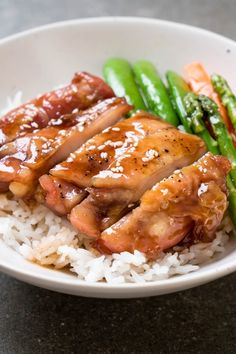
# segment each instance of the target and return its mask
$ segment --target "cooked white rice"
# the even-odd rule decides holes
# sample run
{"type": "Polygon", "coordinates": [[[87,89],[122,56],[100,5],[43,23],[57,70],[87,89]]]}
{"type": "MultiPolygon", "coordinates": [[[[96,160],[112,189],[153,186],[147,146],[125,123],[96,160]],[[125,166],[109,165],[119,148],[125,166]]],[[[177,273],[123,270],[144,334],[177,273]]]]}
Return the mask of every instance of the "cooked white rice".
{"type": "MultiPolygon", "coordinates": [[[[76,274],[79,279],[92,282],[105,281],[109,283],[147,282],[165,279],[178,274],[185,274],[197,270],[203,264],[211,260],[216,253],[224,252],[226,244],[229,238],[229,234],[233,229],[232,223],[228,217],[224,219],[221,230],[216,233],[216,238],[210,243],[198,243],[188,248],[175,247],[171,252],[161,253],[155,262],[148,262],[142,252],[136,251],[132,254],[128,252],[116,253],[109,256],[102,255],[92,248],[90,241],[77,234],[70,224],[65,220],[55,215],[43,205],[32,206],[28,206],[22,201],[9,200],[5,194],[0,194],[0,236],[6,244],[14,249],[18,252],[25,258],[30,261],[36,262],[41,265],[51,265],[58,269],[61,269],[66,267],[76,274]]],[[[13,100],[9,100],[7,110],[20,103],[21,94],[19,92],[13,100]]]]}

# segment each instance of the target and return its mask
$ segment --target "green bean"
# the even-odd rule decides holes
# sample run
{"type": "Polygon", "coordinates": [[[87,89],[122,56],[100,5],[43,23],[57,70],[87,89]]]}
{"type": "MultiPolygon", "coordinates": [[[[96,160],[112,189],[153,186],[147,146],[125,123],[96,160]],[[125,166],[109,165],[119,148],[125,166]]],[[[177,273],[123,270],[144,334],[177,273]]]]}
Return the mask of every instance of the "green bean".
{"type": "Polygon", "coordinates": [[[134,110],[147,110],[146,106],[136,84],[133,72],[129,62],[124,59],[118,58],[112,58],[107,60],[103,67],[103,71],[104,77],[106,81],[112,88],[116,95],[120,97],[125,97],[128,103],[134,106],[134,110]]]}
{"type": "Polygon", "coordinates": [[[185,81],[178,74],[173,71],[168,71],[166,74],[167,82],[168,80],[169,90],[170,94],[173,105],[177,112],[181,122],[183,125],[186,132],[191,133],[192,131],[191,126],[191,122],[188,117],[185,106],[184,102],[184,98],[186,94],[190,92],[189,88],[185,81]]]}
{"type": "Polygon", "coordinates": [[[143,60],[139,60],[134,64],[133,68],[135,75],[136,80],[140,87],[142,91],[148,105],[150,111],[159,116],[166,121],[174,125],[174,126],[178,126],[178,118],[173,108],[166,88],[164,84],[158,74],[153,64],[148,61],[143,60]]]}

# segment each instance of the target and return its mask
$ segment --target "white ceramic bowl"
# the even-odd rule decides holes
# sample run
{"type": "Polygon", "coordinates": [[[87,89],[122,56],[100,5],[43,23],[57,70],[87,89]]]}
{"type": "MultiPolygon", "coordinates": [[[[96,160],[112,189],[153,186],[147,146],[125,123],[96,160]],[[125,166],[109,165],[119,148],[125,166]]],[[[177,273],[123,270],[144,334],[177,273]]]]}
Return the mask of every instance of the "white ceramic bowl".
{"type": "MultiPolygon", "coordinates": [[[[180,72],[185,64],[198,60],[204,63],[209,72],[219,72],[227,78],[232,86],[236,89],[235,65],[236,61],[236,43],[231,40],[204,30],[184,25],[164,21],[123,17],[87,19],[59,23],[35,29],[4,39],[0,41],[0,76],[1,80],[0,103],[2,109],[8,96],[12,96],[19,90],[23,90],[23,99],[27,99],[69,80],[74,72],[80,70],[85,70],[101,75],[101,69],[105,60],[112,56],[121,56],[131,61],[142,58],[149,59],[158,67],[159,71],[163,73],[169,68],[180,72]]],[[[185,275],[178,276],[165,280],[142,284],[111,285],[104,283],[88,283],[79,280],[73,275],[41,267],[26,261],[19,255],[0,241],[0,270],[14,277],[32,284],[65,293],[92,297],[123,298],[159,295],[177,291],[200,285],[230,273],[236,270],[236,239],[231,239],[227,247],[227,251],[219,258],[214,258],[210,264],[202,266],[198,271],[185,275]]]]}

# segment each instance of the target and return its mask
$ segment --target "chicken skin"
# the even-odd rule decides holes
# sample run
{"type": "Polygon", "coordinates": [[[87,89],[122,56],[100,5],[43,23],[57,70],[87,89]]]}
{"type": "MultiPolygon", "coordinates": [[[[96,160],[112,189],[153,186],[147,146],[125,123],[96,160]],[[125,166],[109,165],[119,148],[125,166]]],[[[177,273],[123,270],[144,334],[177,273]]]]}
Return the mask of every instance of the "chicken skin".
{"type": "Polygon", "coordinates": [[[63,216],[72,210],[68,210],[77,204],[78,201],[74,194],[75,187],[84,189],[84,193],[79,193],[78,197],[84,198],[88,194],[85,189],[92,186],[92,177],[109,166],[114,160],[122,156],[132,147],[134,143],[142,139],[146,136],[152,134],[165,127],[169,127],[168,124],[147,113],[141,112],[133,117],[119,122],[112,126],[106,129],[101,133],[90,139],[77,150],[70,155],[67,159],[50,170],[50,176],[45,175],[40,178],[40,183],[44,191],[46,205],[55,212],[63,216]],[[62,191],[65,187],[67,191],[71,182],[71,194],[66,193],[70,201],[69,202],[62,191]],[[54,201],[55,197],[57,202],[54,201]],[[73,198],[71,199],[72,194],[73,198]]]}
{"type": "Polygon", "coordinates": [[[151,114],[140,112],[133,117],[123,121],[119,122],[115,125],[106,129],[101,133],[86,142],[81,148],[76,151],[65,161],[57,165],[50,170],[50,174],[54,176],[75,184],[82,187],[88,187],[92,185],[92,178],[102,171],[109,167],[113,161],[118,159],[125,155],[125,153],[133,147],[133,145],[141,140],[146,136],[154,133],[159,130],[169,126],[168,124],[152,116],[151,114]]]}
{"type": "Polygon", "coordinates": [[[96,242],[96,246],[101,252],[109,253],[127,251],[132,252],[136,250],[143,252],[151,259],[155,258],[160,251],[165,250],[177,244],[187,236],[190,232],[194,241],[198,240],[207,242],[212,240],[216,231],[222,220],[227,207],[227,197],[226,176],[230,169],[230,164],[228,160],[221,156],[214,156],[210,153],[206,153],[200,160],[189,166],[177,171],[169,177],[160,182],[142,196],[140,206],[135,209],[112,226],[104,231],[96,242]]]}
{"type": "Polygon", "coordinates": [[[66,86],[40,96],[24,104],[17,108],[12,110],[2,117],[0,123],[0,146],[16,139],[16,138],[43,128],[47,126],[51,119],[57,119],[63,115],[72,113],[75,110],[82,110],[86,109],[100,100],[112,97],[114,96],[112,89],[100,78],[84,72],[80,72],[75,74],[74,78],[70,84],[66,86]]]}
{"type": "Polygon", "coordinates": [[[138,139],[135,134],[131,134],[132,140],[130,147],[111,162],[108,168],[102,170],[96,175],[92,177],[90,185],[87,189],[89,196],[80,204],[73,209],[70,216],[70,220],[73,226],[83,233],[91,237],[98,237],[101,231],[113,224],[138,202],[145,191],[150,188],[159,181],[168,176],[175,170],[192,163],[204,154],[206,150],[203,141],[199,138],[195,136],[181,132],[172,126],[163,122],[156,117],[149,114],[147,117],[148,121],[145,125],[139,121],[139,131],[145,131],[149,125],[150,120],[156,128],[143,135],[142,139],[138,139]]]}
{"type": "Polygon", "coordinates": [[[43,174],[47,173],[49,169],[57,163],[65,159],[69,154],[80,146],[91,137],[117,121],[130,110],[130,107],[123,98],[111,98],[100,102],[86,111],[63,116],[57,120],[54,120],[51,125],[34,133],[28,134],[11,142],[0,147],[0,179],[2,183],[1,187],[2,191],[10,190],[16,197],[22,197],[31,195],[34,191],[35,184],[37,184],[38,178],[43,174]]]}

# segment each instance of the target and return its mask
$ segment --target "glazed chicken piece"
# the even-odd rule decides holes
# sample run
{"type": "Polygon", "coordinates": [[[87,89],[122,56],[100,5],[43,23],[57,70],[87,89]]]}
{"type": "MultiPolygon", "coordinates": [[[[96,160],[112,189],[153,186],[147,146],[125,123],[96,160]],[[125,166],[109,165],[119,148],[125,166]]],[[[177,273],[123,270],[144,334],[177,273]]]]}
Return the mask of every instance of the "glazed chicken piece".
{"type": "Polygon", "coordinates": [[[40,183],[44,191],[46,205],[51,209],[58,214],[63,215],[67,214],[71,211],[72,207],[78,204],[88,193],[83,189],[91,186],[92,177],[109,166],[113,161],[121,156],[136,143],[148,135],[153,134],[159,130],[168,127],[168,124],[145,112],[140,112],[133,117],[122,121],[113,126],[106,129],[101,133],[90,139],[80,148],[69,156],[67,160],[57,165],[49,171],[51,175],[45,175],[40,178],[40,183]],[[75,189],[80,191],[76,198],[74,191],[75,189]],[[71,183],[71,193],[69,193],[69,187],[71,183]],[[67,191],[65,196],[63,190],[67,191]]]}
{"type": "Polygon", "coordinates": [[[86,187],[91,186],[91,179],[101,171],[109,167],[113,161],[122,157],[133,145],[141,140],[146,136],[154,133],[169,126],[168,124],[163,121],[159,120],[151,114],[144,112],[140,112],[133,117],[117,123],[112,127],[108,128],[85,143],[81,148],[76,151],[65,161],[52,168],[50,172],[53,176],[65,179],[82,187],[86,187]]]}
{"type": "Polygon", "coordinates": [[[198,240],[206,242],[213,240],[216,231],[221,222],[227,207],[227,199],[226,176],[230,169],[230,164],[228,160],[221,156],[214,156],[209,152],[197,162],[179,171],[175,171],[173,175],[157,184],[143,195],[140,206],[124,217],[111,227],[105,230],[96,242],[96,247],[104,253],[109,253],[127,251],[131,252],[138,250],[145,253],[148,258],[152,259],[156,257],[160,251],[165,250],[177,244],[191,233],[193,242],[198,240]]]}
{"type": "Polygon", "coordinates": [[[129,112],[131,108],[123,98],[111,98],[98,103],[84,112],[64,116],[50,123],[51,125],[34,133],[28,134],[10,143],[6,144],[0,148],[0,180],[2,184],[1,188],[3,192],[9,189],[12,193],[18,197],[23,197],[28,196],[33,192],[39,176],[48,172],[50,168],[67,157],[71,151],[75,150],[85,142],[85,141],[117,121],[125,114],[129,112]],[[71,124],[75,126],[70,127],[71,124]]]}
{"type": "Polygon", "coordinates": [[[57,119],[62,115],[73,113],[73,110],[82,110],[86,109],[100,100],[112,97],[114,96],[112,89],[100,78],[84,72],[80,72],[75,74],[71,84],[40,96],[24,104],[17,108],[12,110],[2,117],[0,123],[0,146],[17,138],[31,132],[46,127],[51,119],[57,119]]]}
{"type": "MultiPolygon", "coordinates": [[[[163,127],[159,127],[160,121],[153,115],[153,125],[155,118],[157,126],[156,132],[149,133],[138,141],[133,135],[133,141],[131,145],[124,154],[120,154],[109,166],[106,170],[102,170],[91,179],[91,187],[87,188],[90,195],[79,205],[72,209],[70,220],[74,227],[83,233],[91,237],[98,237],[101,231],[110,226],[126,213],[138,203],[143,193],[159,181],[168,176],[175,170],[192,163],[204,154],[205,150],[205,146],[202,140],[195,136],[181,132],[172,126],[166,123],[163,127]]],[[[139,130],[144,130],[147,128],[140,123],[139,130]]]]}

